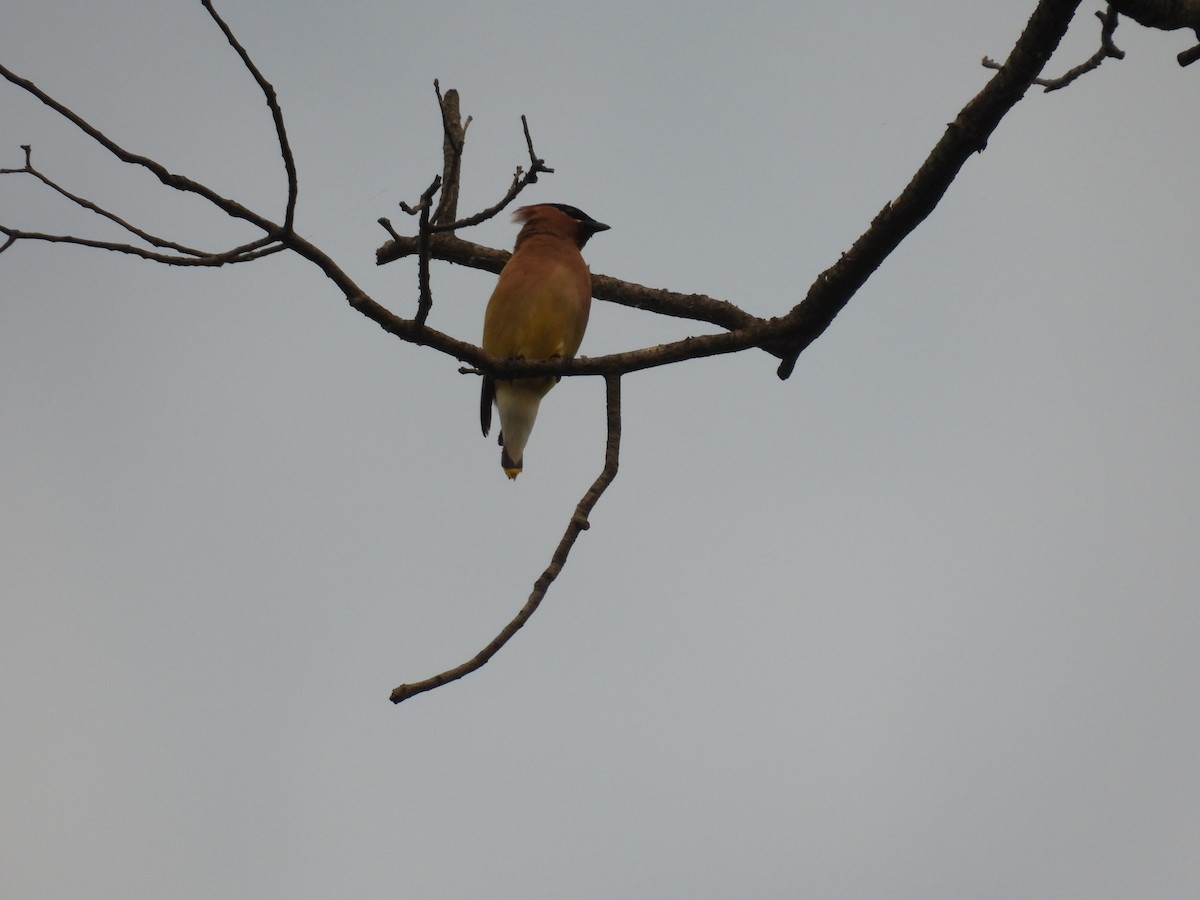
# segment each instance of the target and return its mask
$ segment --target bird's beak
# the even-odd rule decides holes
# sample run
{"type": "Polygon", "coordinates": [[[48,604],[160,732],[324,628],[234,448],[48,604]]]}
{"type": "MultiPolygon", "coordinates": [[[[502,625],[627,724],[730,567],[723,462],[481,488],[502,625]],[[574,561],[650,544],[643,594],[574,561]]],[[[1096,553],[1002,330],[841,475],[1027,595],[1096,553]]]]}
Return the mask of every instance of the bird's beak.
{"type": "Polygon", "coordinates": [[[602,231],[609,230],[610,226],[596,221],[579,221],[576,242],[581,250],[594,234],[602,231]]]}

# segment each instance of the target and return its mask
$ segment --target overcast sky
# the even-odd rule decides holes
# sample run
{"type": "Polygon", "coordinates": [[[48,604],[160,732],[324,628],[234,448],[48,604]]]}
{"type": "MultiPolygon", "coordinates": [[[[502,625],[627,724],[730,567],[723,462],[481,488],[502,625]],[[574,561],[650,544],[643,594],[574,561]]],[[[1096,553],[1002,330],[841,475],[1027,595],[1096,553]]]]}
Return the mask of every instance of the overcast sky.
{"type": "MultiPolygon", "coordinates": [[[[970,162],[933,215],[878,271],[784,383],[763,352],[694,362],[626,377],[622,469],[539,613],[486,668],[394,708],[388,692],[470,657],[518,610],[603,458],[603,382],[568,378],[546,399],[518,483],[509,483],[477,425],[478,382],[445,356],[399,342],[353,311],[318,269],[284,255],[224,270],[176,270],[88,249],[21,243],[0,256],[0,893],[11,898],[590,898],[645,897],[1193,898],[1200,895],[1200,375],[1195,212],[1200,69],[1175,65],[1191,34],[1147,32],[1126,21],[1115,37],[1127,54],[1058,94],[1030,93],[970,162]]],[[[900,191],[957,112],[988,80],[980,57],[1007,55],[1034,2],[442,4],[226,0],[217,5],[279,93],[301,177],[298,228],[398,315],[415,312],[415,264],[373,265],[381,215],[408,229],[399,200],[414,201],[442,164],[433,79],[460,90],[469,126],[461,211],[492,205],[526,156],[518,116],[527,114],[538,153],[554,168],[522,200],[572,203],[610,226],[585,252],[594,273],[727,299],[760,316],[786,312],[900,191]]],[[[278,219],[285,185],[263,97],[198,2],[5,0],[0,57],[123,144],[278,219]]],[[[20,144],[60,183],[165,236],[223,249],[256,235],[105,154],[23,92],[0,83],[0,167],[21,165],[20,144]]],[[[24,176],[0,178],[0,222],[111,239],[118,234],[24,176]]],[[[433,327],[476,341],[494,275],[435,265],[433,327]]],[[[597,303],[582,353],[596,356],[685,336],[690,325],[597,303]]],[[[1092,53],[1099,28],[1087,3],[1049,69],[1059,73],[1092,53]]],[[[462,236],[507,249],[517,231],[505,215],[462,236]]]]}

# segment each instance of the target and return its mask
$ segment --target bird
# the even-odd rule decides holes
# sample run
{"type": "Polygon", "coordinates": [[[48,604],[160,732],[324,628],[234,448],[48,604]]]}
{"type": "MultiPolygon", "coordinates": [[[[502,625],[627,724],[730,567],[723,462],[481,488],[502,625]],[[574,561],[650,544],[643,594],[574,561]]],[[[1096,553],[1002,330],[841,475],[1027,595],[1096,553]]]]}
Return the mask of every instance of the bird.
{"type": "MultiPolygon", "coordinates": [[[[484,317],[482,347],[489,355],[506,360],[572,359],[579,349],[588,321],[591,299],[591,276],[580,252],[592,235],[610,228],[570,204],[545,203],[522,207],[513,214],[514,221],[522,224],[512,255],[503,268],[489,300],[484,317]]],[[[480,411],[483,436],[490,434],[493,402],[500,418],[501,466],[509,479],[516,479],[523,469],[523,454],[542,399],[559,379],[553,376],[499,380],[487,375],[483,377],[480,411]]]]}

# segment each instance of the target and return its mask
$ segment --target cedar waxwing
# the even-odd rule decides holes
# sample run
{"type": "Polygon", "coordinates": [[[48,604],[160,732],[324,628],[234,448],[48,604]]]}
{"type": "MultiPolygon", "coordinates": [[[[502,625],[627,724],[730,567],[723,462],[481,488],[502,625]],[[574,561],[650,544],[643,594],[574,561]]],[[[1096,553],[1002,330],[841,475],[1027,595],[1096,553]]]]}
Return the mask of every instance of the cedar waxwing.
{"type": "MultiPolygon", "coordinates": [[[[485,311],[482,348],[497,358],[534,360],[574,357],[582,340],[589,316],[592,278],[580,252],[593,234],[610,228],[572,206],[559,204],[537,204],[518,209],[512,218],[522,224],[512,256],[504,267],[485,311]]],[[[500,381],[484,375],[481,402],[481,423],[484,436],[490,432],[493,401],[500,414],[501,465],[511,480],[522,472],[524,449],[532,429],[541,400],[558,380],[555,376],[500,381]]]]}

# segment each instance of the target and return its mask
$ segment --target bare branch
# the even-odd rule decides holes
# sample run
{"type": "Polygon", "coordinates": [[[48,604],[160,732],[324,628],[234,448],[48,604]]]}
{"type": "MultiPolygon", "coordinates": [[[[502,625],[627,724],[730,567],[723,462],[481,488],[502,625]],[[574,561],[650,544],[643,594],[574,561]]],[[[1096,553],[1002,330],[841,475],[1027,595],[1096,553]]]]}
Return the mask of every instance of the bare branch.
{"type": "Polygon", "coordinates": [[[404,212],[410,215],[418,215],[423,212],[428,211],[431,205],[433,196],[442,185],[442,176],[434,176],[434,179],[430,186],[422,193],[420,198],[417,203],[411,205],[402,200],[398,204],[404,212]]]}
{"type": "Polygon", "coordinates": [[[287,248],[272,237],[262,238],[221,253],[205,253],[201,255],[176,255],[151,251],[134,245],[86,238],[77,236],[24,231],[0,224],[0,232],[8,237],[1,252],[19,240],[29,240],[53,243],[62,243],[122,253],[166,265],[214,267],[251,261],[282,251],[287,248]]]}
{"type": "Polygon", "coordinates": [[[149,233],[133,225],[122,218],[90,201],[65,189],[36,168],[31,161],[31,145],[21,145],[25,155],[25,165],[19,169],[0,169],[0,175],[15,174],[30,174],[52,190],[84,209],[107,219],[133,235],[160,249],[170,249],[185,255],[200,257],[213,254],[173,242],[149,233]]]}
{"type": "Polygon", "coordinates": [[[419,682],[400,685],[392,691],[390,699],[395,705],[418,694],[432,690],[459,679],[481,668],[525,625],[539,607],[550,587],[561,571],[579,534],[590,527],[588,517],[600,498],[615,478],[618,470],[621,432],[621,411],[620,376],[611,375],[606,378],[607,412],[607,438],[604,465],[602,471],[578,503],[550,563],[537,580],[527,601],[514,618],[477,654],[462,664],[419,682]]]}
{"type": "Polygon", "coordinates": [[[0,175],[9,174],[22,174],[31,171],[31,155],[32,149],[31,145],[23,144],[19,147],[23,151],[25,158],[25,162],[23,167],[14,169],[8,168],[0,168],[0,175]]]}
{"type": "Polygon", "coordinates": [[[430,279],[430,217],[429,212],[433,197],[442,183],[441,176],[435,176],[434,180],[422,196],[420,207],[418,246],[418,277],[419,291],[418,310],[415,320],[417,327],[423,326],[432,307],[432,299],[430,279]]]}
{"type": "Polygon", "coordinates": [[[130,244],[97,240],[75,236],[29,232],[7,226],[0,229],[7,237],[3,250],[19,240],[35,240],[71,244],[119,252],[170,265],[217,266],[254,260],[286,249],[296,249],[293,243],[283,241],[291,234],[298,189],[297,175],[280,108],[273,87],[265,80],[244,49],[212,7],[210,0],[201,0],[204,6],[261,88],[272,113],[288,180],[289,194],[284,225],[280,226],[233,200],[220,195],[203,184],[170,172],[156,160],[128,151],[68,107],[43,91],[35,84],[0,65],[0,76],[29,93],[72,124],[121,161],[148,170],[163,184],[175,190],[200,196],[231,217],[246,221],[265,231],[265,236],[223,252],[210,252],[173,242],[138,227],[112,212],[60,186],[32,165],[30,145],[22,145],[26,164],[20,169],[0,169],[0,174],[27,173],[80,207],[103,217],[156,248],[175,251],[178,255],[150,251],[130,244]]]}
{"type": "MultiPolygon", "coordinates": [[[[460,119],[459,95],[454,89],[442,94],[439,83],[435,78],[434,85],[443,123],[444,174],[436,177],[415,206],[402,201],[398,204],[407,214],[419,216],[418,233],[414,240],[418,261],[419,300],[417,314],[413,322],[418,329],[424,326],[432,306],[430,274],[431,240],[435,232],[448,232],[478,224],[491,218],[508,205],[527,185],[536,182],[539,172],[552,172],[535,153],[526,117],[521,117],[527,147],[531,160],[529,173],[523,173],[519,167],[505,196],[495,205],[463,220],[455,220],[458,199],[462,157],[466,130],[471,121],[469,116],[464,124],[460,119]],[[442,196],[436,211],[431,217],[433,198],[440,186],[442,196]]],[[[395,230],[388,219],[382,217],[379,221],[396,243],[404,240],[395,230]]]]}
{"type": "Polygon", "coordinates": [[[526,117],[522,115],[521,120],[530,158],[530,166],[527,172],[518,166],[508,190],[498,203],[480,212],[461,220],[445,224],[434,225],[434,232],[452,232],[458,229],[477,225],[492,218],[505,208],[529,185],[537,182],[539,173],[553,174],[554,169],[545,165],[544,160],[536,156],[526,117]]]}
{"type": "MultiPolygon", "coordinates": [[[[477,345],[457,339],[413,320],[397,316],[368,295],[325,253],[300,236],[293,234],[284,239],[287,247],[317,265],[342,291],[352,307],[390,333],[413,344],[430,347],[471,365],[475,371],[507,379],[537,375],[614,375],[709,356],[736,352],[751,347],[775,348],[783,320],[749,317],[746,325],[733,331],[694,337],[640,350],[592,358],[582,357],[571,360],[501,360],[487,354],[477,345]]],[[[435,245],[440,236],[433,236],[435,245]]]]}
{"type": "Polygon", "coordinates": [[[394,241],[400,241],[411,240],[413,239],[401,236],[395,229],[389,219],[385,217],[380,217],[377,221],[392,237],[394,241]]]}
{"type": "MultiPolygon", "coordinates": [[[[444,98],[435,79],[435,88],[443,117],[445,169],[443,175],[443,196],[429,230],[434,233],[451,233],[459,229],[477,225],[494,217],[506,207],[529,185],[537,182],[540,173],[551,174],[555,171],[536,155],[526,116],[521,116],[523,131],[530,160],[528,172],[518,165],[508,190],[494,206],[460,220],[452,220],[457,203],[464,135],[471,118],[458,127],[458,91],[448,91],[444,98]]],[[[404,253],[395,254],[390,243],[377,249],[377,264],[383,264],[408,254],[404,253]]],[[[394,242],[404,242],[385,219],[379,219],[380,224],[387,228],[394,242]]],[[[413,207],[401,200],[400,207],[412,216],[421,212],[420,204],[413,207]]]]}
{"type": "Polygon", "coordinates": [[[202,4],[223,33],[261,89],[271,112],[288,181],[288,197],[283,226],[284,231],[292,231],[294,224],[295,210],[298,198],[298,174],[286,131],[282,112],[274,88],[264,77],[222,18],[217,14],[210,0],[202,0],[202,4]]]}
{"type": "Polygon", "coordinates": [[[989,137],[1003,118],[1022,97],[1058,45],[1081,0],[1040,0],[1006,62],[980,93],[965,106],[896,200],[887,202],[868,228],[833,266],[821,273],[810,287],[805,299],[784,317],[781,337],[792,345],[778,369],[779,378],[789,378],[801,352],[820,336],[874,271],[935,208],[970,156],[985,149],[989,137]]]}
{"type": "MultiPolygon", "coordinates": [[[[1065,87],[1084,74],[1098,68],[1106,58],[1124,59],[1125,54],[1114,44],[1113,37],[1119,18],[1114,6],[1110,4],[1107,10],[1103,12],[1097,11],[1095,14],[1102,24],[1100,48],[1085,62],[1072,68],[1057,78],[1050,79],[1034,78],[1031,83],[1044,87],[1046,93],[1065,87]]],[[[986,55],[981,62],[984,67],[997,70],[1003,67],[986,55]]]]}
{"type": "Polygon", "coordinates": [[[442,177],[443,188],[438,208],[431,220],[436,224],[453,222],[456,216],[460,187],[462,157],[464,149],[466,132],[472,120],[469,115],[464,123],[461,118],[458,92],[450,88],[443,97],[439,83],[435,78],[434,85],[443,124],[443,153],[444,165],[442,177]]]}
{"type": "Polygon", "coordinates": [[[154,252],[131,244],[90,239],[77,236],[25,231],[0,224],[0,231],[8,237],[0,252],[19,240],[31,240],[55,243],[65,243],[127,254],[163,264],[181,266],[219,266],[251,261],[285,249],[277,240],[276,235],[271,234],[225,251],[216,252],[202,250],[177,243],[145,231],[95,203],[68,190],[36,168],[32,163],[32,146],[20,145],[25,155],[25,164],[19,169],[0,169],[0,175],[30,174],[50,189],[79,206],[110,221],[159,250],[174,250],[175,254],[154,252]]]}
{"type": "MultiPolygon", "coordinates": [[[[648,287],[604,275],[592,274],[593,294],[596,298],[621,305],[669,316],[705,322],[731,330],[743,328],[761,321],[732,303],[699,294],[686,294],[648,287]]],[[[432,258],[499,274],[511,252],[478,244],[450,235],[433,235],[430,250],[432,258]]],[[[418,238],[398,236],[385,219],[380,222],[394,238],[377,251],[377,264],[382,265],[418,253],[418,238]]]]}
{"type": "Polygon", "coordinates": [[[109,138],[102,132],[69,108],[44,92],[32,82],[17,75],[0,64],[0,76],[29,93],[41,102],[64,118],[122,162],[143,168],[153,174],[164,185],[178,191],[195,194],[205,199],[231,217],[247,221],[270,234],[280,231],[280,226],[253,212],[236,201],[222,196],[206,186],[181,175],[174,174],[156,160],[130,152],[109,138]]]}

